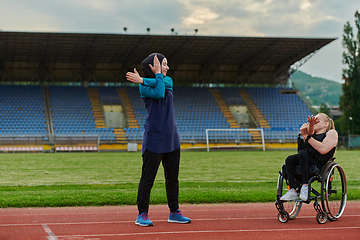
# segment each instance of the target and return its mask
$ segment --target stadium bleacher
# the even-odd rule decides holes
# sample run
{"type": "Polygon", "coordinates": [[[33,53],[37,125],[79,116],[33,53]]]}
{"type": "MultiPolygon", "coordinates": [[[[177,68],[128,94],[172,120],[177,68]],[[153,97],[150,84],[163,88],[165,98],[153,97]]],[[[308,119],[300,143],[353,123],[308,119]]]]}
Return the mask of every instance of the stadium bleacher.
{"type": "Polygon", "coordinates": [[[54,132],[55,135],[98,135],[101,140],[115,140],[115,135],[112,128],[97,128],[94,119],[94,117],[87,90],[81,86],[49,86],[50,96],[50,102],[52,114],[51,113],[54,132]]]}
{"type": "Polygon", "coordinates": [[[42,87],[38,86],[24,86],[0,85],[0,147],[0,152],[42,152],[44,142],[48,141],[48,128],[46,123],[45,110],[45,105],[43,96],[42,87]],[[20,144],[14,145],[15,141],[20,144]]]}
{"type": "MultiPolygon", "coordinates": [[[[207,88],[180,87],[176,87],[176,90],[174,100],[176,120],[181,142],[205,142],[205,129],[228,129],[229,125],[216,102],[207,88]]],[[[129,140],[142,141],[143,127],[146,117],[146,110],[143,102],[139,95],[138,87],[129,87],[127,91],[139,124],[139,128],[126,128],[126,135],[129,140]]],[[[217,141],[231,141],[235,139],[242,139],[246,140],[251,139],[251,135],[247,132],[236,132],[230,133],[226,131],[220,131],[216,133],[211,133],[211,138],[217,141]]],[[[232,96],[233,101],[244,103],[242,99],[237,92],[230,88],[227,90],[232,93],[227,96],[232,96]]]]}
{"type": "MultiPolygon", "coordinates": [[[[45,95],[46,87],[38,86],[26,86],[0,85],[1,102],[0,109],[0,136],[12,135],[10,136],[31,135],[43,137],[44,141],[49,141],[49,132],[53,132],[54,136],[81,136],[86,135],[99,137],[100,142],[115,141],[114,128],[97,127],[94,118],[94,113],[90,102],[88,89],[82,86],[48,86],[50,113],[47,113],[45,95]]],[[[230,129],[229,125],[216,100],[212,95],[209,88],[201,87],[186,87],[180,86],[175,88],[174,100],[176,119],[181,142],[201,143],[205,141],[205,129],[230,129]]],[[[280,93],[281,88],[269,87],[251,87],[246,90],[271,127],[264,129],[266,142],[295,141],[301,123],[306,121],[307,117],[311,112],[296,94],[284,94],[280,93]]],[[[123,128],[128,142],[141,142],[144,129],[143,128],[147,114],[142,100],[139,94],[138,87],[126,87],[126,93],[131,103],[138,124],[138,128],[123,128]]],[[[251,140],[252,136],[249,132],[235,132],[219,131],[211,133],[210,139],[215,142],[232,142],[239,143],[251,140]]],[[[95,87],[101,104],[122,104],[116,87],[95,87]]],[[[227,106],[247,105],[240,95],[239,88],[234,87],[218,88],[227,106]]]]}
{"type": "Polygon", "coordinates": [[[246,105],[246,103],[240,95],[238,90],[240,89],[238,88],[228,87],[224,87],[222,88],[218,88],[227,105],[229,106],[232,105],[246,105]]]}
{"type": "Polygon", "coordinates": [[[246,89],[271,127],[272,128],[264,128],[265,140],[279,139],[292,140],[296,139],[297,134],[302,123],[307,122],[307,116],[311,115],[310,111],[297,94],[280,94],[280,88],[253,87],[246,89]]]}
{"type": "MultiPolygon", "coordinates": [[[[229,128],[229,124],[226,119],[222,114],[219,107],[208,89],[199,87],[195,88],[189,87],[177,87],[174,102],[176,113],[176,117],[180,138],[182,141],[205,141],[205,129],[222,129],[229,128]]],[[[224,137],[221,132],[216,136],[219,140],[224,137]]]]}
{"type": "Polygon", "coordinates": [[[142,140],[143,130],[144,125],[147,114],[143,101],[140,96],[139,92],[138,87],[128,87],[126,91],[128,95],[135,114],[136,115],[136,119],[138,123],[138,128],[124,128],[126,137],[127,137],[129,141],[140,141],[142,140]]]}
{"type": "Polygon", "coordinates": [[[5,135],[25,135],[40,136],[47,140],[47,128],[45,114],[43,93],[42,92],[42,87],[38,86],[22,86],[0,85],[0,97],[1,101],[0,110],[0,134],[5,135]]]}
{"type": "Polygon", "coordinates": [[[121,101],[115,87],[96,87],[99,94],[99,98],[101,103],[104,104],[121,104],[121,101]]]}

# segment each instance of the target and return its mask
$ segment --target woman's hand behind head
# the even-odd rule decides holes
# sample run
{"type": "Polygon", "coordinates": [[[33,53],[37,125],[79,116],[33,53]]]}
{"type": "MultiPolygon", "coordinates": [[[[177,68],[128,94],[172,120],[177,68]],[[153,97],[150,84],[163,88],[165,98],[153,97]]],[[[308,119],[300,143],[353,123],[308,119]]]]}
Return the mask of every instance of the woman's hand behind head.
{"type": "Polygon", "coordinates": [[[153,65],[154,65],[153,67],[150,63],[149,66],[151,69],[155,74],[160,73],[161,73],[161,65],[159,60],[157,56],[157,55],[154,56],[153,65]]]}

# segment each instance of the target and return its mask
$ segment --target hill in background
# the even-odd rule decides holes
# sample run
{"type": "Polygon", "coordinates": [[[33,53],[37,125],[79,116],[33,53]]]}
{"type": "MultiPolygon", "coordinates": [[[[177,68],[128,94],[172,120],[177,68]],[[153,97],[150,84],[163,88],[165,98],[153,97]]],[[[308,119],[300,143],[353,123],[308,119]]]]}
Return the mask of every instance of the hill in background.
{"type": "Polygon", "coordinates": [[[292,76],[293,88],[299,90],[300,98],[309,106],[319,106],[323,103],[327,103],[331,106],[339,106],[339,98],[342,94],[342,87],[341,83],[340,83],[325,79],[311,76],[301,71],[296,71],[292,76]]]}

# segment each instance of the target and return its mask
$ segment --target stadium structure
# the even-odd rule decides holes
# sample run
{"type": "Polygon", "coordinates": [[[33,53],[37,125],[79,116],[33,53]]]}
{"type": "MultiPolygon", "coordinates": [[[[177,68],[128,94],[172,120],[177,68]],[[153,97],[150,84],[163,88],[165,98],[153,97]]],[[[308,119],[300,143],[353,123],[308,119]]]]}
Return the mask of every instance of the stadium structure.
{"type": "Polygon", "coordinates": [[[152,52],[160,52],[166,56],[170,67],[169,76],[173,78],[176,118],[182,149],[202,149],[209,141],[211,148],[256,146],[263,141],[259,131],[252,129],[262,129],[264,140],[267,148],[294,148],[300,126],[311,112],[288,83],[290,75],[317,51],[335,39],[303,38],[225,37],[186,35],[149,35],[57,33],[7,32],[0,32],[0,75],[1,79],[0,92],[0,152],[116,151],[121,150],[135,151],[140,149],[146,113],[137,85],[127,82],[125,78],[126,72],[131,71],[136,67],[141,74],[141,61],[152,52]],[[206,129],[224,129],[210,132],[207,137],[206,129]]]}

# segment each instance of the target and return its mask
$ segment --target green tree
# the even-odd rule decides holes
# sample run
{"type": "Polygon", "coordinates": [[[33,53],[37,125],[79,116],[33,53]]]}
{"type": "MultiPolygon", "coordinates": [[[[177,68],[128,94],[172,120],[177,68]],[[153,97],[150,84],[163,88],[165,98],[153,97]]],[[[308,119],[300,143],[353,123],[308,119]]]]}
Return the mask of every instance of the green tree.
{"type": "Polygon", "coordinates": [[[320,106],[319,112],[322,113],[324,113],[328,115],[330,114],[330,108],[328,104],[324,103],[323,102],[320,106]]]}
{"type": "Polygon", "coordinates": [[[344,31],[342,44],[345,49],[343,53],[343,63],[345,67],[342,75],[346,82],[342,85],[343,94],[340,98],[339,106],[343,114],[341,121],[341,130],[345,131],[350,130],[351,132],[360,133],[360,13],[356,10],[355,17],[355,25],[357,29],[357,34],[358,35],[354,36],[353,29],[350,23],[348,21],[344,26],[344,31]]]}

